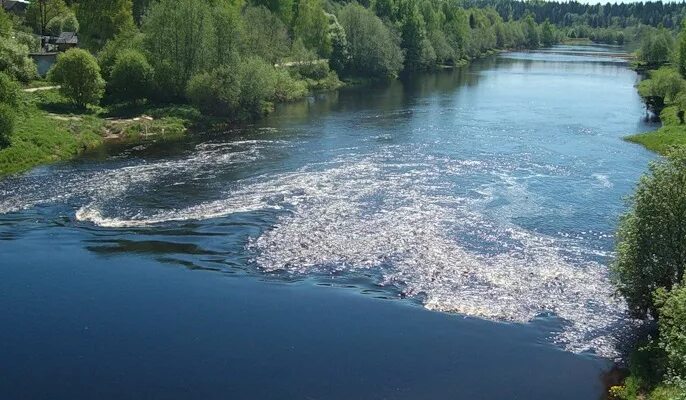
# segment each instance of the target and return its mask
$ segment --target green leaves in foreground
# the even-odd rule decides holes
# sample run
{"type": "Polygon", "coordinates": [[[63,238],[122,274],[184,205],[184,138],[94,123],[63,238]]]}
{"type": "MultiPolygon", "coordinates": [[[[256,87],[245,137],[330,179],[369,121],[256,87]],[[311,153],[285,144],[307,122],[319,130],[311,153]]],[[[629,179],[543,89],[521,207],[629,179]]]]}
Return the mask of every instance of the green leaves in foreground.
{"type": "Polygon", "coordinates": [[[625,297],[633,314],[640,317],[650,315],[657,317],[659,312],[654,300],[654,295],[657,289],[669,290],[682,283],[686,264],[686,150],[678,149],[669,154],[665,161],[652,164],[649,174],[641,178],[636,191],[631,200],[632,208],[623,218],[618,231],[617,258],[613,266],[613,270],[620,293],[625,297]]]}

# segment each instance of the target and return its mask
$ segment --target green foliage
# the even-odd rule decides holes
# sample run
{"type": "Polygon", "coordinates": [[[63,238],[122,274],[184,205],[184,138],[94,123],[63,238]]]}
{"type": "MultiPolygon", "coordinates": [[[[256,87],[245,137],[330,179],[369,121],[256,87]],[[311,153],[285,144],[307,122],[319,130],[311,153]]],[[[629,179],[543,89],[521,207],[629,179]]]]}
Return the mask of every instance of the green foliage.
{"type": "Polygon", "coordinates": [[[525,45],[529,48],[537,48],[540,44],[540,39],[538,29],[532,15],[527,15],[522,22],[522,27],[525,38],[525,45]]]}
{"type": "Polygon", "coordinates": [[[49,72],[48,77],[54,83],[60,85],[60,92],[75,104],[81,107],[85,107],[90,104],[98,104],[104,93],[105,82],[102,78],[100,72],[100,68],[95,58],[87,51],[80,49],[72,49],[59,55],[56,63],[49,72]]]}
{"type": "Polygon", "coordinates": [[[19,97],[19,86],[11,77],[4,73],[0,72],[0,104],[7,104],[13,106],[17,106],[19,97]]]}
{"type": "Polygon", "coordinates": [[[329,39],[331,43],[331,54],[329,57],[329,66],[335,71],[342,73],[345,66],[350,60],[350,51],[348,43],[348,38],[342,26],[338,23],[338,19],[334,14],[329,14],[329,39]]]}
{"type": "Polygon", "coordinates": [[[339,20],[346,33],[350,51],[350,58],[345,68],[346,73],[379,78],[384,78],[396,76],[403,66],[403,56],[398,37],[375,15],[367,9],[355,3],[350,3],[339,12],[339,20]]]}
{"type": "Polygon", "coordinates": [[[669,62],[674,48],[674,40],[670,32],[665,29],[659,29],[651,34],[645,36],[638,51],[638,60],[644,63],[651,67],[656,67],[665,64],[669,62]]]}
{"type": "Polygon", "coordinates": [[[15,116],[14,111],[10,105],[4,103],[0,103],[0,148],[7,147],[10,143],[10,138],[15,128],[15,116]]]}
{"type": "Polygon", "coordinates": [[[47,24],[45,28],[45,33],[46,33],[52,36],[59,36],[62,31],[62,21],[63,21],[61,16],[56,16],[51,19],[47,24]]]}
{"type": "Polygon", "coordinates": [[[620,292],[626,299],[632,313],[637,316],[658,315],[653,295],[658,288],[668,290],[682,282],[686,260],[686,186],[686,150],[676,150],[668,155],[667,161],[651,164],[650,173],[642,178],[631,200],[631,209],[622,219],[618,230],[617,257],[612,267],[616,283],[620,292]]]}
{"type": "Polygon", "coordinates": [[[29,48],[13,39],[0,37],[0,72],[3,72],[22,82],[27,82],[37,77],[37,73],[36,66],[33,61],[29,58],[29,48]]]}
{"type": "Polygon", "coordinates": [[[656,305],[660,308],[658,310],[659,318],[659,344],[666,357],[666,363],[669,379],[682,381],[686,382],[686,286],[676,286],[669,292],[662,288],[658,289],[655,298],[656,305]]]}
{"type": "Polygon", "coordinates": [[[308,92],[307,84],[303,81],[292,77],[287,70],[283,69],[276,70],[275,82],[274,100],[280,102],[287,102],[299,99],[305,97],[308,92]]]}
{"type": "Polygon", "coordinates": [[[132,0],[80,0],[76,8],[77,17],[80,22],[80,41],[88,48],[97,50],[103,47],[106,42],[120,33],[133,27],[132,0]]]}
{"type": "Polygon", "coordinates": [[[0,37],[9,38],[13,30],[12,21],[8,14],[3,10],[5,9],[0,8],[0,37]]]}
{"type": "MultiPolygon", "coordinates": [[[[278,78],[274,68],[259,58],[252,57],[238,63],[234,66],[223,66],[206,73],[201,73],[193,77],[188,86],[188,97],[203,113],[216,116],[223,116],[235,120],[251,119],[263,115],[270,107],[269,101],[275,97],[277,81],[283,77],[278,78]]],[[[282,97],[286,95],[279,93],[282,97]]]]}
{"type": "Polygon", "coordinates": [[[30,2],[26,10],[25,19],[26,23],[38,34],[48,34],[47,26],[50,21],[57,17],[60,18],[67,14],[69,10],[64,0],[36,0],[30,2]]]}
{"type": "Polygon", "coordinates": [[[649,73],[650,78],[640,82],[638,86],[638,93],[644,100],[649,109],[658,115],[664,106],[673,103],[679,99],[678,95],[686,89],[686,82],[679,73],[678,71],[670,67],[663,67],[649,73]]]}
{"type": "Polygon", "coordinates": [[[290,50],[291,42],[288,33],[288,28],[277,16],[264,7],[249,7],[244,10],[243,16],[245,29],[243,41],[243,53],[259,57],[273,64],[277,63],[287,56],[290,50]]]}
{"type": "Polygon", "coordinates": [[[293,23],[293,31],[296,39],[301,40],[308,49],[313,49],[322,57],[329,57],[331,53],[331,43],[329,35],[329,22],[323,8],[323,0],[298,0],[297,11],[293,23]]]}
{"type": "Polygon", "coordinates": [[[108,83],[108,87],[114,98],[121,101],[131,101],[135,102],[147,98],[152,91],[154,71],[143,54],[135,50],[125,50],[119,54],[117,58],[111,73],[111,78],[108,83]]]}
{"type": "Polygon", "coordinates": [[[280,19],[285,24],[290,26],[293,19],[293,14],[295,2],[294,0],[253,0],[251,3],[258,7],[262,7],[268,10],[280,19]]]}
{"type": "Polygon", "coordinates": [[[137,29],[131,29],[122,32],[107,42],[103,49],[99,52],[97,57],[99,66],[100,66],[102,75],[105,80],[109,80],[111,75],[112,68],[113,68],[119,54],[125,51],[130,50],[143,51],[143,36],[137,29]]]}
{"type": "Polygon", "coordinates": [[[549,47],[556,43],[556,39],[553,25],[547,20],[541,25],[541,44],[546,47],[549,47]]]}
{"type": "Polygon", "coordinates": [[[80,25],[74,13],[69,13],[63,18],[62,22],[61,31],[64,32],[78,32],[80,27],[80,25]]]}

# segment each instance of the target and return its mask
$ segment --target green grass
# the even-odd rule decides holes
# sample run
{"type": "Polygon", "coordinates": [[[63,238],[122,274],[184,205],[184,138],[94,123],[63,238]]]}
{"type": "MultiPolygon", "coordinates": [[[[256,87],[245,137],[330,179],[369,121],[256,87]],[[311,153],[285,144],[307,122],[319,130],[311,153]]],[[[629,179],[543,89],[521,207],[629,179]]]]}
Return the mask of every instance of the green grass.
{"type": "Polygon", "coordinates": [[[628,141],[640,144],[651,150],[664,155],[670,151],[674,147],[686,145],[686,125],[680,123],[676,114],[676,108],[667,106],[661,114],[661,118],[663,125],[661,128],[655,131],[632,135],[625,138],[628,141]]]}
{"type": "Polygon", "coordinates": [[[0,150],[0,176],[6,175],[27,170],[37,165],[71,158],[85,150],[99,145],[102,141],[101,134],[103,120],[91,115],[72,116],[70,115],[54,116],[39,107],[40,102],[39,97],[27,94],[23,100],[18,112],[16,125],[14,133],[10,137],[10,146],[0,150]]]}
{"type": "Polygon", "coordinates": [[[0,150],[0,176],[21,172],[36,166],[74,158],[85,151],[102,145],[105,140],[112,140],[122,142],[135,142],[161,137],[168,141],[182,137],[191,123],[199,120],[201,114],[191,106],[163,106],[146,104],[130,106],[91,107],[87,109],[78,108],[65,99],[56,89],[31,93],[22,93],[15,129],[10,138],[10,146],[0,150]],[[154,119],[136,118],[142,115],[148,115],[154,119]]]}

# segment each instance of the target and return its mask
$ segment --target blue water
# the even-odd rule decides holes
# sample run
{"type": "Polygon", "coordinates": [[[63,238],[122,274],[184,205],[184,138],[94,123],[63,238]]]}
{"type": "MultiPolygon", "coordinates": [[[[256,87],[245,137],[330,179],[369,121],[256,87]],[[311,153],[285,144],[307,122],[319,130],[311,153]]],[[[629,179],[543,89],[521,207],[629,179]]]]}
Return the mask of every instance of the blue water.
{"type": "Polygon", "coordinates": [[[273,116],[252,127],[193,135],[183,142],[118,147],[0,181],[0,356],[0,397],[12,399],[137,398],[182,399],[331,398],[598,399],[604,391],[601,376],[621,354],[621,346],[632,326],[621,300],[613,296],[606,267],[612,258],[613,232],[627,196],[654,155],[620,138],[650,128],[634,86],[638,78],[610,47],[561,46],[552,51],[509,53],[461,69],[423,75],[375,87],[348,89],[280,107],[273,116]]]}

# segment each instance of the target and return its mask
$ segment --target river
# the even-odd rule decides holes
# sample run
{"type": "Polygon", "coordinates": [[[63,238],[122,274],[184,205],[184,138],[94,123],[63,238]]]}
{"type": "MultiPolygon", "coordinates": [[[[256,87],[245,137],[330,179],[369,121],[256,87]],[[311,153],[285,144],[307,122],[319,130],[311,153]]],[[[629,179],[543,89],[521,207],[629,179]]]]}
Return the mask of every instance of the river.
{"type": "Polygon", "coordinates": [[[632,326],[608,279],[615,225],[636,182],[655,155],[622,139],[624,135],[652,129],[634,86],[638,79],[613,48],[597,46],[558,46],[549,50],[504,53],[459,69],[414,76],[386,84],[317,95],[297,103],[280,106],[272,116],[251,127],[192,135],[181,141],[109,148],[74,161],[43,167],[0,181],[0,398],[9,399],[146,398],[153,399],[599,399],[605,390],[601,376],[621,354],[621,345],[632,326]]]}

